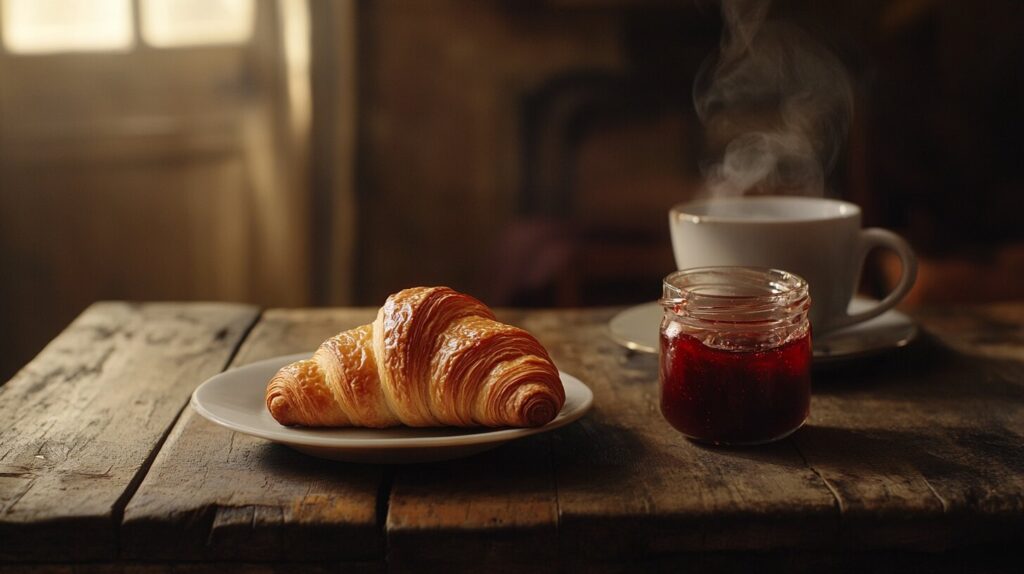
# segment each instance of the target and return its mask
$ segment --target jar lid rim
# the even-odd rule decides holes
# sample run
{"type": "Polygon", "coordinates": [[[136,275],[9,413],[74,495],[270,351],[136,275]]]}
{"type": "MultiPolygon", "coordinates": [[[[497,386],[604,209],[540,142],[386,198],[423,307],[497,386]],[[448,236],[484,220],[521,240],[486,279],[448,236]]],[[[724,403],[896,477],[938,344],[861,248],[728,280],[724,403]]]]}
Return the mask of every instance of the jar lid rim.
{"type": "Polygon", "coordinates": [[[666,309],[701,316],[718,316],[726,314],[755,315],[788,308],[809,306],[808,283],[798,275],[784,270],[761,267],[739,266],[718,266],[685,269],[670,274],[663,280],[663,295],[660,302],[666,309]]]}

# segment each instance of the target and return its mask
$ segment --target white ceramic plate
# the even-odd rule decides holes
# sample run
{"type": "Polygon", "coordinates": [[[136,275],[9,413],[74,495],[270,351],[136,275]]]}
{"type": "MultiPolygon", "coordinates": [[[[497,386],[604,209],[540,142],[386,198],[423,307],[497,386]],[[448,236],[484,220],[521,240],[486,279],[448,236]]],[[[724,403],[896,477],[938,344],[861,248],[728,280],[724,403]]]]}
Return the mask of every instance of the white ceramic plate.
{"type": "MultiPolygon", "coordinates": [[[[846,361],[874,355],[907,345],[918,336],[918,327],[907,315],[895,310],[891,310],[875,318],[814,340],[813,349],[815,365],[822,365],[846,361]]],[[[659,348],[659,328],[662,316],[662,308],[657,302],[651,302],[628,308],[614,316],[609,323],[609,329],[612,339],[626,347],[640,352],[657,353],[659,348]]],[[[868,308],[876,302],[872,299],[858,296],[851,302],[849,312],[855,313],[868,308]]]]}
{"type": "Polygon", "coordinates": [[[282,366],[311,356],[307,353],[268,359],[218,374],[200,385],[192,395],[191,404],[198,413],[213,422],[235,431],[289,446],[302,452],[324,458],[353,462],[400,463],[437,461],[467,456],[493,448],[512,440],[562,427],[582,417],[592,405],[593,395],[589,388],[573,376],[560,372],[566,395],[566,402],[556,418],[543,427],[495,429],[425,428],[398,427],[389,429],[345,428],[331,429],[316,429],[282,426],[273,419],[265,405],[265,390],[270,379],[282,366]]]}

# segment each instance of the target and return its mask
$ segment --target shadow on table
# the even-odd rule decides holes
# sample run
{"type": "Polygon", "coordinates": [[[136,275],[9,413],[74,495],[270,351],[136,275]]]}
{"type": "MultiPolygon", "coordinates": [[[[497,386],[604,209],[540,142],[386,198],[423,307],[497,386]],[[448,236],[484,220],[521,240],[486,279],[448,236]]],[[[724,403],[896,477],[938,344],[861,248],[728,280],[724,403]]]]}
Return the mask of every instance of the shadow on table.
{"type": "Polygon", "coordinates": [[[957,354],[939,341],[925,332],[918,339],[906,347],[892,350],[880,355],[816,366],[813,372],[815,391],[842,391],[848,387],[863,388],[868,385],[879,385],[890,386],[901,381],[926,378],[947,369],[960,358],[957,354]]]}
{"type": "Polygon", "coordinates": [[[794,471],[806,470],[806,465],[800,456],[794,456],[794,447],[788,438],[773,443],[749,446],[728,446],[710,445],[691,441],[690,444],[699,452],[708,456],[717,457],[720,461],[724,459],[735,459],[753,462],[764,465],[768,465],[794,471]]]}
{"type": "Polygon", "coordinates": [[[325,459],[302,453],[284,445],[269,442],[255,447],[253,457],[256,469],[264,472],[271,476],[284,476],[304,481],[320,479],[331,480],[339,476],[356,477],[363,477],[380,474],[382,468],[387,468],[387,465],[345,462],[325,459]]]}
{"type": "Polygon", "coordinates": [[[943,403],[942,410],[960,412],[972,405],[983,403],[1013,403],[1024,404],[1024,387],[1019,380],[1024,370],[1024,361],[959,353],[926,334],[921,340],[904,349],[900,349],[884,356],[828,368],[816,369],[813,375],[813,392],[816,396],[848,400],[858,399],[911,401],[923,404],[943,403]]]}
{"type": "MultiPolygon", "coordinates": [[[[958,443],[974,445],[1000,441],[1001,447],[1011,446],[1000,435],[991,432],[963,431],[959,437],[947,437],[921,431],[872,428],[855,429],[818,425],[808,425],[792,436],[792,442],[812,467],[820,466],[841,470],[844,475],[868,477],[872,475],[906,475],[909,468],[915,469],[926,476],[967,476],[973,468],[960,457],[949,457],[949,452],[958,443]]],[[[1011,451],[1003,450],[1003,456],[1011,451]]]]}
{"type": "Polygon", "coordinates": [[[648,457],[650,447],[647,441],[638,430],[617,422],[604,420],[596,412],[583,419],[551,434],[552,445],[557,457],[557,465],[567,467],[600,468],[603,472],[611,469],[620,469],[628,473],[648,457]]]}

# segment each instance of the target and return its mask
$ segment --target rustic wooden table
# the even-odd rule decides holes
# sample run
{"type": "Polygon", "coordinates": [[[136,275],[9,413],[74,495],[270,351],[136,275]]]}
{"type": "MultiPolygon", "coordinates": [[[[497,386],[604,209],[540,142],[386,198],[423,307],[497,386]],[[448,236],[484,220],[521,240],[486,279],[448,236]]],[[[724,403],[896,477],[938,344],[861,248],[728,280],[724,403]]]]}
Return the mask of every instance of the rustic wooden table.
{"type": "Polygon", "coordinates": [[[391,570],[558,571],[676,570],[678,566],[719,571],[761,560],[761,570],[876,571],[981,569],[1019,571],[1024,557],[1024,304],[939,309],[916,315],[926,332],[918,343],[883,359],[816,373],[811,421],[791,438],[769,446],[744,449],[706,449],[681,439],[658,415],[657,357],[624,350],[607,338],[606,325],[614,310],[503,312],[503,319],[531,330],[545,343],[559,366],[592,386],[596,408],[583,420],[559,431],[530,437],[476,457],[444,463],[387,467],[326,462],[215,426],[184,406],[196,385],[226,367],[313,348],[328,335],[370,320],[373,310],[267,310],[228,304],[147,304],[99,303],[88,309],[0,392],[0,562],[27,571],[86,561],[91,569],[218,570],[231,563],[363,572],[391,570]]]}

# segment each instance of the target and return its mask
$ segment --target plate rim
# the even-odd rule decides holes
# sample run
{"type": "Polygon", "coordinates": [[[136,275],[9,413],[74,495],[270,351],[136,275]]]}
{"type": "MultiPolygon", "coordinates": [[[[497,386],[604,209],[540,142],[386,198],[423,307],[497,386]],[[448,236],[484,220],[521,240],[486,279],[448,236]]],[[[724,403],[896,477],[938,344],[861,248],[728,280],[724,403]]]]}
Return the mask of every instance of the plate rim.
{"type": "MultiPolygon", "coordinates": [[[[503,442],[557,429],[579,420],[592,408],[594,398],[592,390],[578,378],[561,370],[558,371],[564,387],[571,385],[583,396],[580,406],[569,412],[565,412],[565,405],[554,420],[541,427],[513,428],[503,428],[463,435],[411,437],[401,438],[342,438],[304,435],[302,431],[312,431],[316,429],[297,429],[293,427],[281,427],[299,434],[293,437],[281,437],[278,430],[267,431],[232,421],[210,411],[198,397],[203,389],[216,384],[230,373],[245,369],[257,370],[275,365],[283,366],[295,361],[309,358],[313,355],[307,352],[273,357],[257,361],[223,371],[208,378],[193,391],[188,404],[203,418],[230,430],[276,443],[309,447],[354,450],[408,449],[438,447],[452,448],[503,442]]],[[[441,428],[459,428],[455,427],[436,427],[441,428]]]]}

